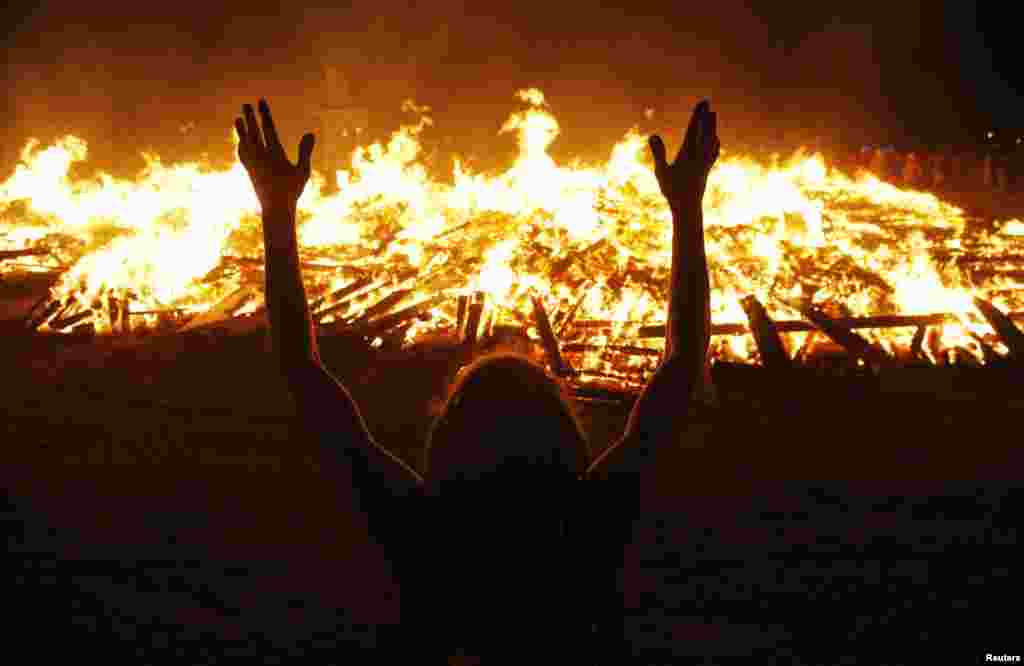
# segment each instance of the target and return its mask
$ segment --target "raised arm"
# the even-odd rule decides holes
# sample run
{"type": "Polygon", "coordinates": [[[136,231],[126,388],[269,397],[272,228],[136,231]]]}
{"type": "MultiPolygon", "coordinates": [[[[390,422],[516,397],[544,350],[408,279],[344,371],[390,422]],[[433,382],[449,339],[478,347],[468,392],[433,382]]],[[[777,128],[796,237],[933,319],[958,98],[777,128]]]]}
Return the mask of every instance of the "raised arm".
{"type": "Polygon", "coordinates": [[[710,292],[704,238],[702,205],[708,175],[719,154],[716,119],[707,101],[697,105],[689,124],[683,144],[675,161],[668,164],[664,144],[659,136],[652,136],[649,142],[660,188],[670,207],[673,227],[672,263],[666,326],[665,353],[661,364],[634,405],[622,438],[595,460],[588,472],[589,477],[605,477],[622,472],[632,473],[648,462],[659,445],[676,442],[686,426],[687,407],[704,374],[710,336],[710,292]]]}
{"type": "Polygon", "coordinates": [[[356,405],[347,390],[324,368],[319,356],[315,333],[301,276],[296,231],[297,202],[310,176],[312,153],[315,141],[312,134],[305,134],[300,142],[298,165],[289,161],[281,144],[267,103],[260,99],[259,110],[262,121],[262,130],[251,105],[243,105],[243,118],[236,119],[235,126],[239,139],[239,157],[249,176],[261,205],[265,251],[266,299],[274,354],[305,425],[351,465],[355,483],[380,483],[401,492],[420,486],[422,481],[417,473],[374,442],[356,405]]]}

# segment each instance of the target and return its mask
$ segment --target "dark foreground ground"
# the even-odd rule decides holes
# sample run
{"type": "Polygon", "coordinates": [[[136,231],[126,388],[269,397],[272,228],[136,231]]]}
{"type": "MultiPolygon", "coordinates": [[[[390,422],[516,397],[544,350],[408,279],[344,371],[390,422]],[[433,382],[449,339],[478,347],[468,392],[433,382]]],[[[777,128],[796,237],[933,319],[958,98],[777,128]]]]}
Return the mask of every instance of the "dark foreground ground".
{"type": "MultiPolygon", "coordinates": [[[[5,648],[27,647],[39,657],[68,651],[108,663],[211,663],[233,655],[258,663],[283,663],[304,654],[319,663],[337,663],[340,648],[375,645],[382,639],[377,627],[394,619],[398,591],[374,560],[373,546],[358,541],[345,497],[322,454],[294,436],[292,407],[257,337],[214,342],[182,337],[121,352],[95,344],[50,345],[5,335],[0,356],[3,369],[2,473],[4,534],[7,546],[5,648]]],[[[983,663],[985,653],[1024,653],[1019,631],[1021,567],[1014,553],[1022,510],[1020,424],[1024,409],[1024,379],[1007,371],[901,370],[879,377],[832,379],[807,374],[771,375],[760,369],[718,367],[715,372],[722,408],[701,415],[664,470],[666,489],[662,510],[641,520],[627,553],[623,592],[637,613],[628,623],[638,663],[680,662],[696,656],[755,655],[783,663],[912,663],[941,648],[941,663],[983,663]],[[843,656],[866,653],[872,657],[850,662],[843,656]]],[[[351,386],[377,439],[416,464],[431,399],[443,387],[447,363],[442,356],[404,354],[372,360],[339,339],[325,343],[325,359],[351,386]]],[[[627,405],[583,404],[583,416],[597,449],[621,429],[627,405]]]]}

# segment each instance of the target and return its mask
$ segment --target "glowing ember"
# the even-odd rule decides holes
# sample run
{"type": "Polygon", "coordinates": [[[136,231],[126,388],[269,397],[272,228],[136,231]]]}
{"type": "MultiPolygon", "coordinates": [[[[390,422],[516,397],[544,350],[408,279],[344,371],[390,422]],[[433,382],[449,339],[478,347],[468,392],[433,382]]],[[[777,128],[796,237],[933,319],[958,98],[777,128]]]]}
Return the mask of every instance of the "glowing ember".
{"type": "MultiPolygon", "coordinates": [[[[473,173],[456,159],[450,183],[433,178],[422,162],[419,135],[430,122],[425,108],[407,107],[421,114],[420,123],[399,129],[388,143],[359,148],[352,157],[351,169],[334,174],[342,192],[326,196],[324,174],[315,174],[299,203],[303,260],[358,269],[373,280],[345,316],[350,318],[395,290],[412,290],[399,306],[447,291],[453,296],[406,332],[407,339],[455,322],[455,294],[485,291],[500,323],[529,321],[531,293],[540,295],[549,314],[564,313],[581,300],[575,319],[611,320],[610,329],[571,333],[570,339],[598,344],[635,344],[633,324],[663,321],[670,254],[670,220],[648,161],[645,139],[636,130],[626,133],[604,165],[558,165],[546,151],[560,130],[538,90],[517,93],[526,108],[512,115],[500,130],[518,135],[519,158],[502,174],[473,173]]],[[[705,204],[708,255],[712,273],[712,316],[716,323],[747,321],[738,300],[753,293],[777,319],[800,318],[788,305],[806,298],[852,315],[951,312],[961,315],[961,324],[943,326],[940,345],[981,354],[970,332],[987,332],[970,301],[977,295],[1006,310],[1019,309],[1020,274],[1001,270],[1001,258],[1024,254],[1024,223],[1011,219],[995,233],[968,225],[963,211],[929,194],[898,189],[865,172],[852,176],[827,167],[822,157],[797,154],[784,165],[769,167],[747,157],[725,155],[711,175],[705,204]],[[963,267],[996,267],[982,274],[963,267]],[[956,260],[974,257],[977,265],[956,260]]],[[[247,283],[262,290],[258,261],[241,268],[231,258],[261,258],[258,204],[240,163],[220,172],[194,163],[168,165],[151,155],[137,180],[71,180],[68,169],[88,155],[84,141],[70,136],[47,148],[30,141],[13,176],[0,185],[0,251],[45,246],[53,256],[31,256],[18,263],[67,267],[53,294],[103,314],[109,296],[131,292],[135,309],[203,311],[247,283]]],[[[354,278],[342,269],[305,271],[311,299],[341,288],[354,278]]],[[[714,348],[718,357],[750,361],[757,354],[749,336],[717,339],[714,348]]],[[[908,346],[914,329],[894,329],[862,333],[891,350],[908,346]]],[[[596,370],[611,368],[607,354],[589,353],[575,363],[596,370]]],[[[651,367],[655,355],[619,361],[618,366],[651,367]]],[[[98,332],[110,330],[105,316],[95,317],[98,332]]],[[[789,334],[794,350],[807,334],[789,334]]],[[[659,341],[641,343],[657,350],[659,341]]]]}

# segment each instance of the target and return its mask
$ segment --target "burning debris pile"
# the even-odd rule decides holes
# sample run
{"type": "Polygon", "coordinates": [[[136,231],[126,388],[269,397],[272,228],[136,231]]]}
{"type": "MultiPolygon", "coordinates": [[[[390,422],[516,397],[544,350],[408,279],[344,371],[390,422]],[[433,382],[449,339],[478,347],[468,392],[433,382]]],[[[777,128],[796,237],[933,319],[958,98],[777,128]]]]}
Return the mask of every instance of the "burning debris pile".
{"type": "MultiPolygon", "coordinates": [[[[558,165],[546,151],[560,130],[539,90],[518,93],[526,108],[511,115],[500,131],[518,135],[519,156],[505,172],[475,174],[456,159],[450,179],[438,180],[425,167],[419,138],[430,118],[397,130],[386,145],[374,144],[354,152],[350,169],[334,174],[341,191],[330,195],[323,174],[315,174],[299,202],[301,259],[312,310],[323,334],[346,332],[366,337],[375,346],[401,347],[428,335],[447,332],[471,342],[486,335],[535,340],[555,372],[627,388],[640,384],[659,359],[670,262],[671,219],[648,163],[645,138],[634,129],[616,144],[607,163],[558,165]]],[[[985,364],[1024,351],[1014,319],[1024,303],[1024,223],[977,221],[931,194],[898,189],[865,172],[850,175],[827,167],[822,157],[797,154],[783,165],[765,166],[751,158],[725,154],[711,174],[705,205],[706,240],[712,287],[713,357],[718,360],[776,366],[843,358],[855,365],[906,362],[985,364]]],[[[31,271],[53,272],[53,286],[24,321],[30,331],[90,335],[180,332],[216,325],[249,331],[264,326],[262,238],[255,195],[239,162],[222,172],[197,164],[166,164],[152,155],[137,180],[73,180],[68,170],[87,156],[85,142],[70,136],[47,148],[30,141],[14,174],[0,185],[0,278],[31,271]]]]}

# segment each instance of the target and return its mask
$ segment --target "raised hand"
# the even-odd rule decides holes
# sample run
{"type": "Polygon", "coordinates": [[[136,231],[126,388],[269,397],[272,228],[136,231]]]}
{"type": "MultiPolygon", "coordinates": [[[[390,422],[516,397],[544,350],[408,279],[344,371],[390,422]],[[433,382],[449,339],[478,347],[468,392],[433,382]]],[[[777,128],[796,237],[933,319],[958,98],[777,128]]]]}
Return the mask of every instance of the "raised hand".
{"type": "Polygon", "coordinates": [[[720,147],[716,124],[716,114],[710,111],[710,103],[705,100],[697,105],[692,116],[682,145],[675,161],[669,165],[666,158],[666,148],[660,136],[654,135],[648,140],[655,163],[655,172],[661,191],[673,208],[699,206],[703,198],[709,173],[719,155],[720,147]]]}
{"type": "Polygon", "coordinates": [[[333,458],[349,461],[352,481],[364,491],[365,506],[360,510],[371,514],[379,510],[378,499],[370,498],[376,487],[385,486],[395,493],[408,493],[422,484],[422,478],[402,461],[379,446],[367,430],[362,416],[347,390],[324,367],[320,359],[299,263],[296,224],[297,202],[310,176],[312,153],[315,141],[312,134],[305,134],[300,142],[298,164],[292,164],[285,155],[266,100],[259,100],[262,129],[250,104],[243,105],[243,118],[236,119],[235,128],[239,137],[238,156],[248,173],[261,204],[266,262],[266,301],[273,350],[304,424],[328,447],[333,458]]]}
{"type": "Polygon", "coordinates": [[[670,205],[673,223],[672,246],[672,265],[669,286],[664,359],[634,405],[621,440],[608,448],[590,467],[586,476],[596,478],[629,470],[652,469],[653,452],[678,445],[678,438],[688,427],[687,406],[699,386],[713,400],[707,354],[710,337],[710,288],[704,240],[702,203],[709,173],[719,154],[720,146],[716,131],[716,117],[705,100],[695,109],[678,156],[672,164],[667,163],[665,145],[659,136],[651,136],[650,144],[660,188],[670,205]]]}
{"type": "Polygon", "coordinates": [[[264,212],[278,208],[294,209],[311,173],[311,157],[315,141],[313,134],[307,132],[300,141],[298,164],[292,164],[288,159],[282,146],[267,102],[261,98],[258,105],[262,123],[262,130],[251,105],[245,104],[242,110],[244,118],[235,119],[235,127],[239,138],[238,155],[251,180],[264,212]]]}

